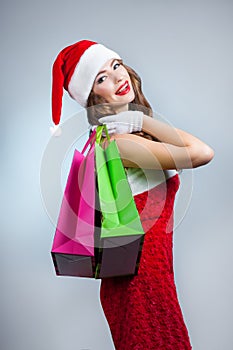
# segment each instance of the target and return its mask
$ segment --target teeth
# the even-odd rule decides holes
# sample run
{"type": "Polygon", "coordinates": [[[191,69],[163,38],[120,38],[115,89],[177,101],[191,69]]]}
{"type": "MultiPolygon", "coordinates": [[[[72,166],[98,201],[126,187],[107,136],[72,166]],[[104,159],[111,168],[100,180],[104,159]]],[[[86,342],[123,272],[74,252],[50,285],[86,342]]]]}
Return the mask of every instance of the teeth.
{"type": "Polygon", "coordinates": [[[128,84],[126,82],[123,87],[117,92],[120,93],[127,88],[128,84]]]}

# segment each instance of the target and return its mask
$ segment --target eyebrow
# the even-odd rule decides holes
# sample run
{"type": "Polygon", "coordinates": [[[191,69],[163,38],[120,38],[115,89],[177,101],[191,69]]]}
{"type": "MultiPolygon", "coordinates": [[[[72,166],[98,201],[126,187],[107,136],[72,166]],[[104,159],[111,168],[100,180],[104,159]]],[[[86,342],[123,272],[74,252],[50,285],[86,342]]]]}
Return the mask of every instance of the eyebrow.
{"type": "MultiPolygon", "coordinates": [[[[105,73],[106,71],[107,70],[103,70],[101,71],[97,74],[96,78],[97,80],[97,77],[101,74],[105,73]]],[[[112,59],[110,66],[112,67],[114,62],[118,59],[112,59]]]]}

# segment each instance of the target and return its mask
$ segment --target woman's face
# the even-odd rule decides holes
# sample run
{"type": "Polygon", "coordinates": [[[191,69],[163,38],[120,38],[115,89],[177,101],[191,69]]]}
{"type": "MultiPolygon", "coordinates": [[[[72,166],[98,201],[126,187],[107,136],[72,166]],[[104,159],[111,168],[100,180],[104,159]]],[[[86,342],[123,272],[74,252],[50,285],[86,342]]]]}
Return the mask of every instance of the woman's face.
{"type": "Polygon", "coordinates": [[[130,77],[127,71],[123,65],[119,61],[115,59],[111,59],[105,63],[101,68],[95,79],[93,87],[93,92],[105,98],[108,103],[113,103],[128,104],[134,100],[135,96],[130,77]]]}

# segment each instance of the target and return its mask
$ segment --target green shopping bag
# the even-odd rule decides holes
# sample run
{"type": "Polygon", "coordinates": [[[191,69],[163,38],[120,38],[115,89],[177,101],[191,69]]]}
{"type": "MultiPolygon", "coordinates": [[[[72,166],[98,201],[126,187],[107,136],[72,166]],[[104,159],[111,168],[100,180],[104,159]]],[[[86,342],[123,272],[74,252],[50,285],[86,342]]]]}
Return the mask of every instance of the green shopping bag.
{"type": "Polygon", "coordinates": [[[98,126],[96,132],[95,156],[97,179],[97,185],[101,216],[101,227],[99,239],[97,243],[98,251],[96,273],[95,277],[100,278],[136,274],[138,270],[140,258],[144,237],[144,233],[139,216],[120,156],[115,140],[111,142],[108,133],[106,125],[98,126]],[[103,131],[104,131],[108,141],[107,147],[103,148],[101,144],[103,140],[103,131]]]}

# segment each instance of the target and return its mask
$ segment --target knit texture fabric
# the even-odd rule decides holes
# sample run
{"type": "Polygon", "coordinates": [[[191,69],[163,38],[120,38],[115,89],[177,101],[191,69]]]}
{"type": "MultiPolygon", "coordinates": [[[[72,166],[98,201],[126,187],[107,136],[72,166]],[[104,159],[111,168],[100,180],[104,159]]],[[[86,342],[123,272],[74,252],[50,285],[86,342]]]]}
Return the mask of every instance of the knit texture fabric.
{"type": "Polygon", "coordinates": [[[101,281],[100,297],[102,306],[111,331],[116,350],[187,350],[192,349],[180,306],[178,300],[174,278],[173,263],[173,211],[175,196],[179,186],[179,178],[176,174],[165,182],[146,192],[139,194],[134,197],[141,219],[143,227],[146,233],[142,253],[138,275],[134,276],[111,278],[106,278],[101,281]],[[144,209],[146,205],[147,210],[144,209]]]}

